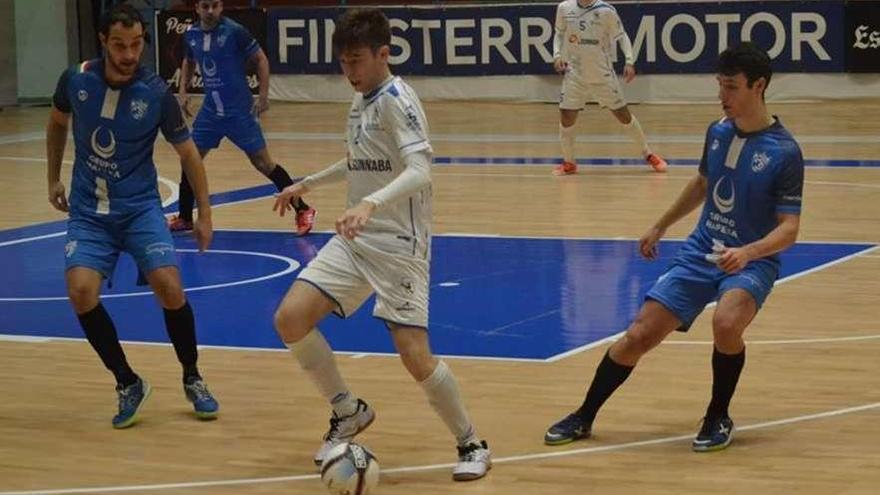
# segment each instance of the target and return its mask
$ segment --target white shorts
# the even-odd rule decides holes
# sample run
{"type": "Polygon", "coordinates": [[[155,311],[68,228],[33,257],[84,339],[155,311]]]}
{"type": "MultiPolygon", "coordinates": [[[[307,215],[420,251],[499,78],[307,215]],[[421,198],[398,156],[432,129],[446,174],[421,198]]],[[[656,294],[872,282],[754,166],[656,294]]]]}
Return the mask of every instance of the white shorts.
{"type": "Polygon", "coordinates": [[[611,110],[618,110],[627,105],[624,94],[616,75],[612,75],[599,82],[592,83],[582,81],[575,72],[569,71],[564,75],[560,99],[559,108],[565,110],[583,110],[587,102],[594,101],[611,110]]]}
{"type": "Polygon", "coordinates": [[[372,315],[390,324],[426,328],[428,323],[429,281],[429,261],[419,258],[388,254],[357,242],[346,241],[338,235],[333,237],[299,275],[298,280],[311,284],[337,304],[336,314],[344,318],[353,314],[375,291],[376,301],[372,315]]]}

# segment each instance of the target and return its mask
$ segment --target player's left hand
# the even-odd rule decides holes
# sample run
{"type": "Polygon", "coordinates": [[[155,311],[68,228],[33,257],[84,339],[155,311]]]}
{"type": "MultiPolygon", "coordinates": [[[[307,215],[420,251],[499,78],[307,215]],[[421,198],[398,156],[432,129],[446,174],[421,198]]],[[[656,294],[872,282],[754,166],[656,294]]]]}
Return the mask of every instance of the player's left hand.
{"type": "Polygon", "coordinates": [[[631,64],[627,64],[624,68],[623,75],[625,83],[630,83],[636,76],[636,72],[634,66],[631,64]]]}
{"type": "Polygon", "coordinates": [[[748,251],[745,247],[726,247],[719,252],[719,256],[717,262],[718,267],[727,273],[731,274],[736,273],[743,269],[751,259],[751,257],[748,251]]]}
{"type": "Polygon", "coordinates": [[[200,212],[198,218],[194,221],[193,228],[193,235],[197,243],[200,252],[206,251],[210,245],[213,235],[212,221],[211,221],[210,217],[204,218],[200,212]]]}
{"type": "Polygon", "coordinates": [[[336,232],[347,239],[351,240],[355,238],[369,219],[376,207],[372,202],[362,201],[359,204],[345,211],[342,216],[337,219],[336,224],[336,232]]]}
{"type": "Polygon", "coordinates": [[[268,97],[259,97],[253,102],[252,112],[255,117],[259,117],[268,110],[270,106],[269,102],[268,97]]]}

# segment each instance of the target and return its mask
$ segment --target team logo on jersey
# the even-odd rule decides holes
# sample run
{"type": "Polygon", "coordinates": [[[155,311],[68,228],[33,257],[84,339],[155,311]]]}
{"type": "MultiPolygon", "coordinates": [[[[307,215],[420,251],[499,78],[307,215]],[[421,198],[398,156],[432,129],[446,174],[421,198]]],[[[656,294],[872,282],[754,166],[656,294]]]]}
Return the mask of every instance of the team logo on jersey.
{"type": "Polygon", "coordinates": [[[414,294],[414,287],[412,279],[405,277],[406,278],[402,278],[399,285],[411,295],[414,294]]]}
{"type": "Polygon", "coordinates": [[[226,34],[222,34],[218,36],[217,41],[218,47],[222,48],[225,44],[226,38],[227,40],[227,36],[226,34]]]}
{"type": "Polygon", "coordinates": [[[404,110],[407,120],[407,127],[411,130],[421,132],[422,128],[415,110],[413,106],[409,105],[404,110]]]}
{"type": "Polygon", "coordinates": [[[763,170],[771,161],[770,157],[767,153],[763,152],[755,152],[752,158],[751,167],[754,172],[759,172],[763,170]]]}
{"type": "Polygon", "coordinates": [[[77,96],[80,102],[85,102],[88,98],[88,94],[86,90],[80,90],[78,91],[77,96]]]}
{"type": "Polygon", "coordinates": [[[720,145],[718,138],[714,139],[711,146],[711,150],[714,151],[718,149],[720,145]]]}
{"type": "Polygon", "coordinates": [[[68,242],[67,242],[65,246],[65,256],[66,258],[70,258],[75,252],[77,248],[77,242],[76,240],[72,240],[68,242]]]}
{"type": "Polygon", "coordinates": [[[721,185],[727,177],[723,177],[717,181],[713,189],[713,200],[717,208],[723,215],[733,210],[735,202],[735,190],[733,182],[730,183],[730,196],[726,198],[721,197],[720,187],[721,185]]]}
{"type": "Polygon", "coordinates": [[[144,116],[148,107],[148,103],[144,100],[141,99],[131,100],[130,108],[132,116],[136,120],[141,120],[144,116]]]}
{"type": "Polygon", "coordinates": [[[217,73],[217,66],[215,61],[210,57],[206,56],[202,64],[202,69],[205,76],[210,77],[215,77],[217,73]]]}
{"type": "Polygon", "coordinates": [[[105,129],[109,135],[109,142],[106,146],[99,143],[99,136],[100,132],[103,128],[102,126],[98,126],[91,134],[91,146],[96,155],[106,160],[111,158],[115,154],[116,148],[116,139],[111,129],[105,129]]]}
{"type": "Polygon", "coordinates": [[[568,40],[570,44],[571,43],[576,43],[578,42],[578,38],[577,35],[573,34],[571,35],[570,35],[568,40]]]}

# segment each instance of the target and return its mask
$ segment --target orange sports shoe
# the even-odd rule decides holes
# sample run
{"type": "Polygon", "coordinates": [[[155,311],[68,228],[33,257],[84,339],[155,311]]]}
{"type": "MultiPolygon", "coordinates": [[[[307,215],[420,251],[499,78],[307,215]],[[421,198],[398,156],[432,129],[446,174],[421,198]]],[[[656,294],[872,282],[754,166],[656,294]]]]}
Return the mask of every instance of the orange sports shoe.
{"type": "Polygon", "coordinates": [[[577,173],[577,166],[574,162],[563,161],[561,164],[556,166],[553,170],[553,175],[559,176],[570,175],[577,173]]]}
{"type": "Polygon", "coordinates": [[[656,154],[652,153],[645,156],[645,161],[657,172],[665,172],[668,166],[668,164],[663,158],[656,154]]]}
{"type": "Polygon", "coordinates": [[[309,207],[309,208],[296,211],[295,217],[296,233],[301,236],[308,234],[312,229],[315,223],[316,211],[314,208],[309,207]]]}

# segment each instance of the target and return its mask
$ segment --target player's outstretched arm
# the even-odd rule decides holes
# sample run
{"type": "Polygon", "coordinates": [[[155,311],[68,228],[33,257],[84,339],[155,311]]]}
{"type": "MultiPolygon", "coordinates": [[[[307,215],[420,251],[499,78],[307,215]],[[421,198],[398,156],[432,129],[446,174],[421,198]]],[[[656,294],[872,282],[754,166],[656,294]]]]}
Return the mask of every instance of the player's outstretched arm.
{"type": "Polygon", "coordinates": [[[279,193],[273,206],[273,211],[277,211],[281,217],[292,208],[292,204],[296,202],[298,198],[306,194],[315,188],[321,185],[338,181],[345,178],[348,162],[348,158],[344,158],[336,162],[332,165],[314,174],[308,176],[301,181],[287,187],[279,193]]]}
{"type": "Polygon", "coordinates": [[[188,92],[188,90],[191,78],[194,71],[194,62],[186,57],[185,56],[182,62],[179,83],[179,90],[178,95],[181,108],[184,114],[187,118],[191,118],[193,115],[190,106],[190,98],[188,92]]]}
{"type": "Polygon", "coordinates": [[[206,250],[209,246],[213,235],[211,210],[208,185],[205,171],[201,157],[192,139],[189,138],[173,145],[180,158],[183,171],[192,187],[198,209],[198,217],[194,223],[193,232],[199,246],[200,251],[206,250]]]}
{"type": "Polygon", "coordinates": [[[648,231],[640,240],[640,251],[643,256],[649,259],[654,259],[657,255],[657,245],[668,228],[702,204],[705,200],[707,189],[707,179],[702,175],[698,175],[690,180],[674,203],[648,231]]]}
{"type": "Polygon", "coordinates": [[[253,107],[253,115],[259,116],[270,108],[268,95],[270,72],[269,62],[263,50],[259,49],[251,58],[251,62],[256,64],[259,86],[259,93],[253,107]]]}
{"type": "Polygon", "coordinates": [[[48,198],[51,205],[56,209],[63,212],[69,211],[65,188],[60,178],[63,157],[66,146],[70,114],[61,111],[53,106],[51,110],[46,129],[48,198]]]}

